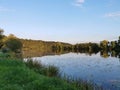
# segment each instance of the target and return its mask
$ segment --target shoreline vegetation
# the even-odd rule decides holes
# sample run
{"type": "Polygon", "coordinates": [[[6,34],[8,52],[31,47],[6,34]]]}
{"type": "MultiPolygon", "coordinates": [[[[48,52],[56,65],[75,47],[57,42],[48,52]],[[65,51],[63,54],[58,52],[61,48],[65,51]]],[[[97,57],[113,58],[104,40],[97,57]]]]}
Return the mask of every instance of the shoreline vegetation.
{"type": "Polygon", "coordinates": [[[38,40],[34,40],[20,39],[15,36],[12,34],[11,34],[8,36],[3,35],[4,30],[0,29],[0,89],[3,90],[41,90],[39,89],[44,90],[103,90],[102,87],[100,87],[90,82],[79,80],[77,80],[73,78],[69,78],[68,76],[62,77],[61,78],[59,70],[57,67],[53,66],[45,66],[43,65],[39,62],[37,62],[31,59],[29,59],[25,62],[23,59],[27,57],[27,58],[39,55],[52,54],[58,54],[70,52],[90,53],[90,55],[94,53],[95,54],[101,51],[101,55],[107,57],[107,55],[103,53],[105,52],[106,53],[111,52],[111,55],[116,56],[120,56],[120,36],[118,41],[113,41],[109,42],[106,40],[102,41],[98,44],[99,43],[90,43],[92,42],[86,43],[82,43],[73,45],[71,44],[59,42],[47,42],[38,40]]]}
{"type": "Polygon", "coordinates": [[[46,66],[42,64],[42,63],[37,61],[30,58],[28,58],[25,63],[27,66],[28,67],[34,71],[42,75],[49,77],[53,77],[58,78],[65,82],[66,82],[71,85],[71,86],[75,88],[75,90],[103,90],[103,88],[90,82],[81,80],[82,79],[77,79],[64,75],[65,76],[61,77],[61,72],[60,74],[59,68],[53,65],[46,66]]]}
{"type": "Polygon", "coordinates": [[[39,62],[35,61],[30,58],[26,60],[16,59],[12,57],[14,56],[10,56],[12,54],[10,53],[5,54],[1,55],[0,60],[0,89],[3,90],[36,90],[103,90],[102,87],[100,87],[96,85],[86,81],[87,82],[80,80],[76,80],[73,78],[72,78],[65,76],[64,78],[60,76],[59,68],[58,68],[54,66],[45,66],[43,65],[39,62]],[[8,56],[10,57],[6,57],[6,55],[10,55],[8,56]],[[5,58],[2,58],[3,57],[5,58]]]}
{"type": "Polygon", "coordinates": [[[20,39],[23,45],[22,52],[23,52],[23,56],[24,58],[29,57],[35,57],[47,55],[58,55],[71,52],[80,53],[85,53],[89,55],[96,54],[99,52],[100,52],[100,55],[105,58],[109,57],[109,56],[113,57],[117,57],[120,58],[120,36],[119,39],[115,41],[110,41],[104,40],[99,43],[90,43],[92,42],[86,43],[81,43],[73,45],[71,44],[60,42],[48,42],[37,40],[20,39]]]}
{"type": "Polygon", "coordinates": [[[66,82],[63,81],[58,78],[52,78],[42,75],[38,73],[32,69],[29,69],[26,65],[22,60],[12,59],[8,58],[10,59],[6,59],[0,60],[0,88],[2,90],[76,90],[75,88],[71,86],[66,82]]]}
{"type": "Polygon", "coordinates": [[[98,43],[94,43],[90,42],[86,43],[80,43],[72,45],[72,44],[61,42],[45,41],[39,40],[23,39],[17,38],[15,35],[11,34],[8,36],[3,35],[4,31],[3,29],[0,29],[0,50],[5,53],[6,52],[12,52],[10,51],[17,53],[22,53],[22,55],[24,58],[27,57],[33,57],[46,55],[53,54],[53,55],[58,54],[70,52],[84,53],[88,53],[89,55],[96,54],[99,52],[101,52],[101,56],[106,53],[106,54],[110,53],[111,55],[112,56],[116,56],[114,57],[118,56],[119,58],[120,52],[119,54],[120,50],[120,35],[118,39],[119,40],[111,41],[105,40],[101,41],[98,43]]]}

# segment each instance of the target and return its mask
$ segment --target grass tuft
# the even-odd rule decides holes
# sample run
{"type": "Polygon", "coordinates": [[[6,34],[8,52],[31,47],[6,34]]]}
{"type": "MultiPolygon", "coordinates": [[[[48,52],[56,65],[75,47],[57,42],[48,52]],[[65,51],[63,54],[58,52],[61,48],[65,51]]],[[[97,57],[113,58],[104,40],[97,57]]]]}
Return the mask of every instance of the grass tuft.
{"type": "Polygon", "coordinates": [[[52,66],[51,65],[47,66],[41,64],[41,62],[39,62],[30,58],[29,59],[28,58],[26,62],[25,62],[27,66],[31,69],[32,69],[36,72],[49,77],[57,77],[59,75],[59,71],[58,67],[52,66]]]}

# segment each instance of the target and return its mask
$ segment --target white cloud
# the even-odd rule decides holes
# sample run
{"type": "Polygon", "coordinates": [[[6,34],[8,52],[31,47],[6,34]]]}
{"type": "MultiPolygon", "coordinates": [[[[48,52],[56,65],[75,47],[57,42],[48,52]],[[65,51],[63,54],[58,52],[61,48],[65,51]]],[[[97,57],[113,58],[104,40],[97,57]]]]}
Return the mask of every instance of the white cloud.
{"type": "Polygon", "coordinates": [[[78,6],[82,7],[83,3],[84,5],[85,0],[75,0],[74,6],[78,6]]]}
{"type": "Polygon", "coordinates": [[[114,12],[105,14],[105,17],[120,17],[120,11],[116,11],[118,12],[114,12]]]}
{"type": "Polygon", "coordinates": [[[11,9],[10,9],[3,7],[0,6],[0,12],[10,12],[15,10],[11,9]]]}
{"type": "Polygon", "coordinates": [[[82,0],[77,0],[75,1],[79,4],[82,4],[86,1],[82,0]]]}

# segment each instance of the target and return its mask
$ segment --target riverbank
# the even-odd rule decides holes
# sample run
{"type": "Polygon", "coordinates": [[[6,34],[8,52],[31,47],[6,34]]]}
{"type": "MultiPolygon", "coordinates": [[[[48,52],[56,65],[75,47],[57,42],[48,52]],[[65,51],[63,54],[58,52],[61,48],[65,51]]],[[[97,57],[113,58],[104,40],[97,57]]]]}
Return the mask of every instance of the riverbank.
{"type": "Polygon", "coordinates": [[[31,61],[26,63],[21,60],[16,59],[12,57],[13,58],[9,58],[5,57],[10,55],[9,54],[4,55],[1,55],[2,58],[0,60],[0,89],[3,90],[93,90],[95,87],[90,84],[84,83],[80,83],[73,81],[74,82],[70,82],[70,80],[66,81],[68,80],[62,79],[58,77],[54,76],[56,74],[53,74],[58,71],[57,70],[54,66],[51,70],[53,70],[48,73],[48,69],[47,67],[43,67],[41,68],[38,63],[34,64],[34,66],[30,66],[28,65],[33,65],[33,61],[32,63],[31,61]],[[52,75],[52,78],[51,75],[52,71],[54,71],[52,75]],[[47,73],[44,73],[45,71],[47,73]],[[4,56],[4,58],[2,57],[4,56]],[[44,72],[42,72],[43,70],[44,72]]]}
{"type": "Polygon", "coordinates": [[[57,78],[52,78],[41,75],[32,70],[31,70],[27,67],[23,61],[18,60],[4,59],[2,60],[0,60],[0,89],[3,90],[76,90],[75,88],[63,81],[57,78]]]}

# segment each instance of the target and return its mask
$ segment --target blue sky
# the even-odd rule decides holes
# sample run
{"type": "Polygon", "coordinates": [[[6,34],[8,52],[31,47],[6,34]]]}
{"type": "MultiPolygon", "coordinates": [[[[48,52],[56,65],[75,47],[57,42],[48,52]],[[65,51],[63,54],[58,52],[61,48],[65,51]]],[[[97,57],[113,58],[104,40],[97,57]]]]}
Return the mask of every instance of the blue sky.
{"type": "Polygon", "coordinates": [[[11,34],[11,33],[16,35],[17,37],[22,38],[32,39],[50,41],[59,41],[71,43],[89,42],[89,41],[93,42],[97,42],[105,39],[110,40],[112,40],[117,39],[120,34],[120,0],[0,0],[0,28],[4,29],[5,33],[5,35],[11,34]]]}

